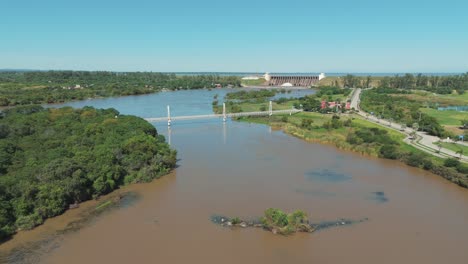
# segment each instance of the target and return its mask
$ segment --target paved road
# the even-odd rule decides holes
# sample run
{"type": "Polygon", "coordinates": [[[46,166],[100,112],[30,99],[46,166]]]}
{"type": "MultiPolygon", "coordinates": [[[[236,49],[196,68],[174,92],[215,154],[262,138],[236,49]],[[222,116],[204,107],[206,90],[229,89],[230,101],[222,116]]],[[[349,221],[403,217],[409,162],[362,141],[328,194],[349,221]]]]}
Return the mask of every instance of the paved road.
{"type": "MultiPolygon", "coordinates": [[[[388,120],[380,119],[361,110],[359,106],[360,96],[362,89],[356,88],[352,96],[351,101],[351,108],[355,109],[359,115],[365,118],[369,121],[384,127],[391,128],[395,130],[405,134],[407,136],[404,141],[409,144],[432,155],[437,156],[442,158],[453,157],[458,158],[461,156],[453,151],[445,148],[441,148],[433,143],[441,140],[437,137],[429,135],[424,132],[417,132],[417,140],[411,140],[410,137],[414,129],[408,127],[404,129],[401,128],[401,125],[393,123],[388,120]]],[[[462,154],[461,161],[468,162],[468,156],[462,154]]]]}

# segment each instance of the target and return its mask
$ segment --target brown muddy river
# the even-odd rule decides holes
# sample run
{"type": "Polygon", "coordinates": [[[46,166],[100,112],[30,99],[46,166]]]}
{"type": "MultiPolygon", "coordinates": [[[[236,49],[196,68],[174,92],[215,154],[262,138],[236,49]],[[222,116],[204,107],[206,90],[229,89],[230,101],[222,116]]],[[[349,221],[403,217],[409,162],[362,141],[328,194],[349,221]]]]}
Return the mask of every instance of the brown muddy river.
{"type": "MultiPolygon", "coordinates": [[[[468,191],[437,176],[390,161],[367,158],[324,145],[307,143],[278,131],[271,131],[267,126],[232,122],[223,125],[219,120],[175,123],[170,131],[171,145],[178,150],[179,166],[173,173],[151,183],[128,186],[117,192],[132,192],[137,198],[118,208],[107,211],[82,225],[76,230],[61,232],[69,222],[79,219],[80,212],[97,205],[95,201],[85,203],[80,207],[48,221],[33,231],[21,232],[12,239],[0,246],[0,260],[9,263],[351,263],[468,263],[468,191]],[[247,218],[259,216],[270,206],[289,211],[300,209],[306,211],[313,222],[341,219],[369,219],[365,222],[323,230],[309,234],[300,234],[284,237],[257,229],[240,229],[232,230],[215,225],[210,220],[210,216],[217,214],[247,218]]],[[[172,101],[174,94],[164,93],[156,95],[96,100],[84,103],[100,107],[113,106],[122,112],[150,116],[147,110],[161,111],[159,102],[172,101]]],[[[186,108],[206,110],[214,92],[202,91],[188,99],[192,105],[186,108]]],[[[157,124],[158,131],[168,136],[166,124],[157,124]]]]}

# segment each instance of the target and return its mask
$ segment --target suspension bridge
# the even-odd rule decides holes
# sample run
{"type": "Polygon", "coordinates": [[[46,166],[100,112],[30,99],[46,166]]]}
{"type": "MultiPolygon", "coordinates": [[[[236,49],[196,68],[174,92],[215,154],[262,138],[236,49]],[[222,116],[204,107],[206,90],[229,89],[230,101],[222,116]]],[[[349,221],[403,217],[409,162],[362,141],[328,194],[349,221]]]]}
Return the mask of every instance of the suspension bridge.
{"type": "Polygon", "coordinates": [[[226,106],[223,102],[223,113],[221,114],[192,115],[182,116],[171,116],[170,107],[171,106],[167,106],[167,117],[144,118],[147,122],[162,122],[167,121],[169,127],[173,121],[178,120],[190,120],[203,119],[218,118],[222,118],[225,123],[227,118],[248,116],[271,116],[274,114],[289,114],[291,115],[295,113],[301,112],[303,111],[295,108],[282,110],[272,110],[272,103],[270,100],[269,105],[269,111],[242,112],[234,113],[226,113],[226,106]]]}

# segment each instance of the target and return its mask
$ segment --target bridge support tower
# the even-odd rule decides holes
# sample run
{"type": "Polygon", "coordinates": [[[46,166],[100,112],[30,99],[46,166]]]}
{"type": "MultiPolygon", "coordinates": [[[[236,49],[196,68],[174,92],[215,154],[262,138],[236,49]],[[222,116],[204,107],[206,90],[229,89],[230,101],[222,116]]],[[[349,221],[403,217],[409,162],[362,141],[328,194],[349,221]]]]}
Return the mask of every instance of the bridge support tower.
{"type": "Polygon", "coordinates": [[[168,119],[168,126],[171,126],[171,120],[170,107],[171,106],[167,105],[168,119]]]}

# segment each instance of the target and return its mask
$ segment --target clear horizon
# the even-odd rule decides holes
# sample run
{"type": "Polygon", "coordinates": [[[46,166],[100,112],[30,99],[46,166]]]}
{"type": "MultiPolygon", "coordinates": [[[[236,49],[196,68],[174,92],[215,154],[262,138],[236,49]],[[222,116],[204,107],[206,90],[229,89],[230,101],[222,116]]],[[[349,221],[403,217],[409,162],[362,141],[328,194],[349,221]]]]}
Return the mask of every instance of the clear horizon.
{"type": "Polygon", "coordinates": [[[251,1],[221,2],[212,0],[160,2],[141,0],[131,1],[94,1],[86,0],[70,3],[54,0],[44,1],[11,1],[4,5],[0,23],[0,30],[3,34],[0,44],[0,69],[71,70],[103,71],[204,72],[306,72],[351,73],[462,73],[468,72],[468,2],[448,0],[442,5],[437,1],[404,1],[400,0],[380,2],[364,0],[350,2],[342,0],[328,1],[251,1]]]}

